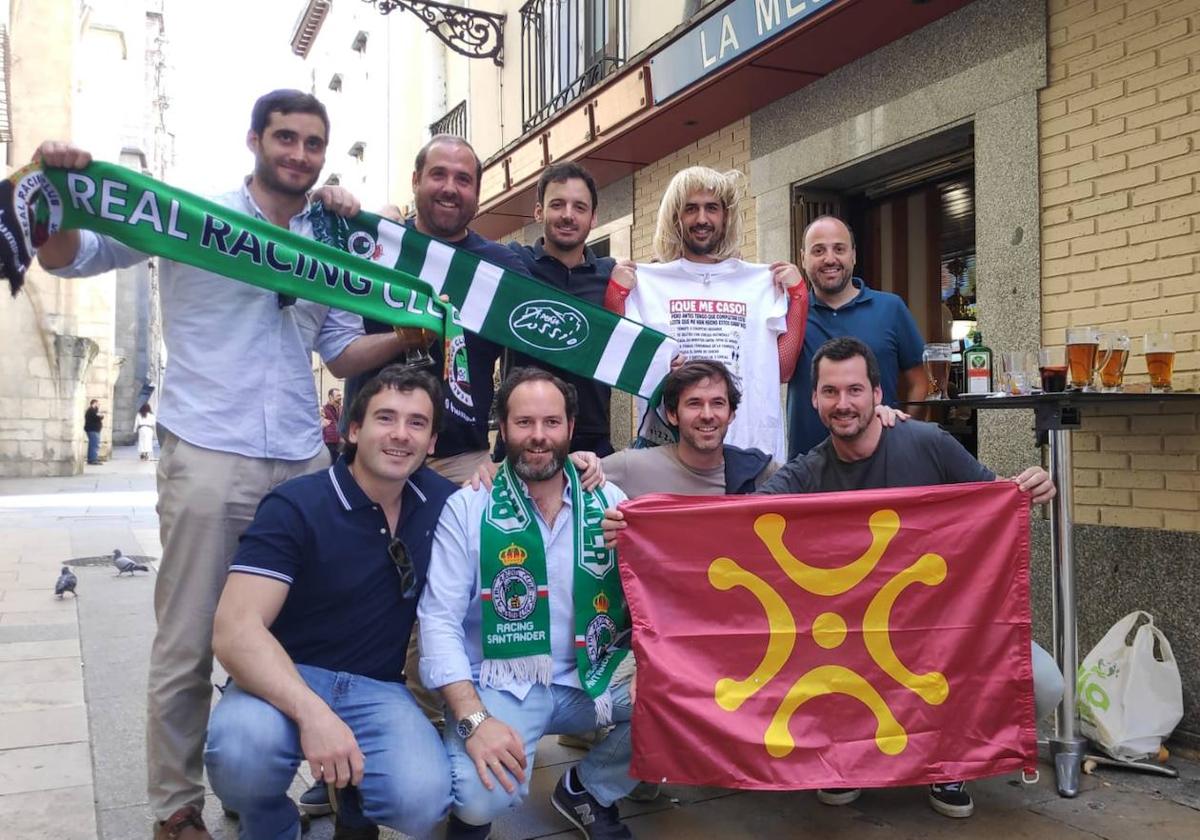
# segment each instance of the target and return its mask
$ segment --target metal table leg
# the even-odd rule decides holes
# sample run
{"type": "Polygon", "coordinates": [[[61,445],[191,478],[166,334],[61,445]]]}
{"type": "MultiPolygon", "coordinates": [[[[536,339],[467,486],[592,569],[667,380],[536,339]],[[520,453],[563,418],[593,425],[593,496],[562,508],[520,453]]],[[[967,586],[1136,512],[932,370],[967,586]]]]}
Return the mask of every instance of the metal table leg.
{"type": "Polygon", "coordinates": [[[1057,711],[1054,736],[1050,740],[1050,753],[1054,761],[1058,792],[1064,797],[1075,797],[1079,790],[1081,764],[1086,750],[1086,740],[1079,737],[1076,712],[1076,676],[1078,665],[1076,600],[1072,532],[1072,488],[1073,480],[1070,430],[1060,416],[1049,430],[1051,476],[1057,489],[1057,495],[1050,513],[1052,536],[1051,553],[1052,563],[1054,655],[1064,678],[1063,698],[1057,711]]]}

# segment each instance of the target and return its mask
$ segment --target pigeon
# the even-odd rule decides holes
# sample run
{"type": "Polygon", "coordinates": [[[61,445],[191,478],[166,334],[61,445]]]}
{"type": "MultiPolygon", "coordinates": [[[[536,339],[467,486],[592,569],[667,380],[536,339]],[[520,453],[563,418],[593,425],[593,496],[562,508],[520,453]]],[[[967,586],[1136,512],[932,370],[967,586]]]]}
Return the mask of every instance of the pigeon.
{"type": "Polygon", "coordinates": [[[55,585],[55,594],[61,600],[64,593],[69,592],[76,596],[77,577],[67,566],[63,566],[55,585]]]}
{"type": "Polygon", "coordinates": [[[135,562],[123,555],[119,549],[114,549],[112,557],[112,561],[114,565],[118,570],[117,576],[128,572],[132,577],[135,571],[149,572],[149,567],[135,562]]]}

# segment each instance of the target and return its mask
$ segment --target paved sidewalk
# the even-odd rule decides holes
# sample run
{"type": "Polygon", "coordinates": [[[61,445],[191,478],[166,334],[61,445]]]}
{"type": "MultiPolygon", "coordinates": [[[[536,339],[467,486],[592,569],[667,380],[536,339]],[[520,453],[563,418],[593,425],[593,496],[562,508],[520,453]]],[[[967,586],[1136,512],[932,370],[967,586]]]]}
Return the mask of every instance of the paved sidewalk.
{"type": "MultiPolygon", "coordinates": [[[[139,462],[131,448],[117,448],[114,461],[69,478],[0,480],[0,837],[27,840],[47,838],[139,840],[150,837],[151,815],[146,804],[144,743],[146,670],[153,628],[153,572],[117,578],[109,566],[77,566],[80,598],[56,601],[51,590],[62,562],[109,554],[115,547],[130,555],[159,556],[153,465],[139,462]]],[[[998,838],[1108,838],[1114,840],[1200,837],[1200,764],[1175,762],[1184,776],[1179,780],[1110,772],[1084,778],[1082,794],[1070,800],[1057,797],[1049,767],[1043,763],[1041,782],[1027,787],[1009,776],[972,784],[977,806],[974,818],[957,822],[932,813],[921,789],[870,791],[850,807],[821,807],[811,793],[746,793],[715,789],[668,788],[655,803],[621,806],[638,838],[778,838],[810,835],[825,838],[998,838]]],[[[558,776],[581,755],[546,738],[539,747],[530,798],[523,808],[496,823],[494,840],[579,837],[547,803],[558,776]]],[[[236,823],[225,819],[211,795],[204,815],[218,840],[236,838],[236,823]]],[[[327,840],[333,835],[330,819],[315,820],[308,840],[327,840]]],[[[293,792],[305,787],[299,777],[293,792]]]]}

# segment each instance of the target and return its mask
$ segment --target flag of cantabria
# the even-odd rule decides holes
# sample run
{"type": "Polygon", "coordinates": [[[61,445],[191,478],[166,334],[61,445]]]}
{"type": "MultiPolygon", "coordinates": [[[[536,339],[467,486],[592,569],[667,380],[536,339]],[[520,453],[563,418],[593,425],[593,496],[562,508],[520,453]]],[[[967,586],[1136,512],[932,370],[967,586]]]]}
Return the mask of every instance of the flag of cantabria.
{"type": "Polygon", "coordinates": [[[1012,482],[990,483],[822,494],[704,499],[667,495],[646,496],[620,505],[628,524],[618,542],[619,563],[632,619],[638,690],[633,719],[633,777],[650,780],[736,788],[781,789],[882,787],[970,779],[1037,768],[1030,638],[1028,499],[1012,482]]]}
{"type": "Polygon", "coordinates": [[[313,211],[314,231],[334,232],[318,242],[115,165],[96,162],[81,170],[66,170],[31,164],[0,182],[0,266],[15,295],[38,247],[58,229],[84,228],[110,236],[140,251],[178,261],[284,294],[325,304],[393,325],[425,328],[442,335],[451,348],[464,326],[503,346],[536,355],[561,368],[653,399],[677,347],[673,339],[527,277],[492,265],[471,254],[371,214],[360,214],[349,227],[318,206],[313,211]],[[444,293],[452,306],[438,299],[444,293]]]}
{"type": "Polygon", "coordinates": [[[478,256],[427,236],[414,229],[368,212],[347,220],[330,216],[331,230],[318,232],[318,237],[360,256],[418,278],[449,299],[459,313],[462,326],[507,347],[640,396],[652,399],[679,347],[672,338],[529,277],[486,262],[478,256]]]}

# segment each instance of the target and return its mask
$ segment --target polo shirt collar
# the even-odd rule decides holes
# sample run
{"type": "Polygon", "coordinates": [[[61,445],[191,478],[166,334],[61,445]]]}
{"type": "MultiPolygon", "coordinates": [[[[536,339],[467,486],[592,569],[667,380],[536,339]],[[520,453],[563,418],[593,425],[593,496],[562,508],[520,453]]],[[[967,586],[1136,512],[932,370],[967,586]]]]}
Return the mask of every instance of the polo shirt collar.
{"type": "MultiPolygon", "coordinates": [[[[535,260],[550,259],[561,264],[561,261],[546,252],[544,248],[544,237],[539,237],[531,247],[535,260]]],[[[574,268],[586,266],[590,268],[594,268],[596,259],[594,252],[589,247],[585,245],[582,262],[574,268]]]]}
{"type": "MultiPolygon", "coordinates": [[[[335,493],[345,510],[350,511],[375,507],[376,503],[368,497],[357,483],[344,457],[340,457],[327,471],[335,493]]],[[[427,468],[423,465],[407,481],[402,492],[402,516],[418,504],[426,502],[427,495],[419,485],[423,473],[427,468]]]]}
{"type": "MultiPolygon", "coordinates": [[[[858,293],[855,297],[848,301],[835,311],[845,310],[869,301],[877,295],[860,277],[852,277],[851,282],[854,287],[858,289],[858,293]]],[[[832,307],[822,301],[814,295],[812,297],[812,305],[834,311],[832,307]]]]}
{"type": "MultiPolygon", "coordinates": [[[[240,191],[243,202],[248,210],[248,214],[266,222],[267,218],[249,191],[249,185],[253,176],[246,176],[243,180],[240,191]]],[[[306,195],[304,208],[298,213],[291,217],[292,222],[304,219],[309,213],[312,207],[310,194],[306,195]]]]}

